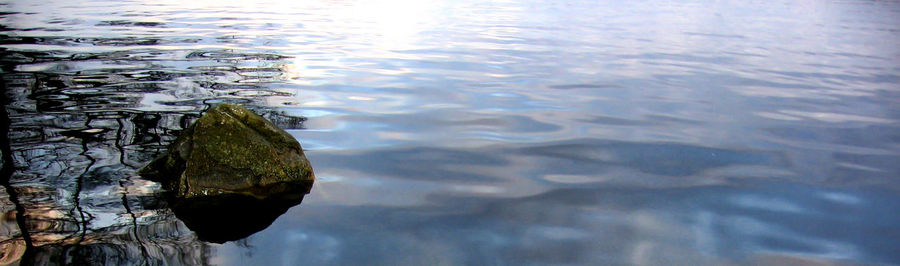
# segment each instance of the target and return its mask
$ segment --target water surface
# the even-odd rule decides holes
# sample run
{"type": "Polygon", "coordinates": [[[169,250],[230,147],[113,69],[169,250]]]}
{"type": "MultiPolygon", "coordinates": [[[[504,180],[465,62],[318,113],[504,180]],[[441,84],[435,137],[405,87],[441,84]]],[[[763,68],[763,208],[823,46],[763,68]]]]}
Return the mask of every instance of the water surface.
{"type": "Polygon", "coordinates": [[[5,1],[0,2],[0,49],[8,137],[2,151],[14,163],[4,165],[0,243],[3,263],[25,260],[47,263],[279,265],[313,264],[373,264],[394,265],[645,264],[900,263],[900,60],[900,1],[808,1],[679,3],[666,1],[301,1],[5,1]],[[310,194],[265,229],[244,239],[218,244],[200,240],[162,201],[160,185],[137,176],[134,171],[165,150],[166,145],[210,106],[224,102],[243,104],[277,123],[300,141],[318,176],[310,194]]]}

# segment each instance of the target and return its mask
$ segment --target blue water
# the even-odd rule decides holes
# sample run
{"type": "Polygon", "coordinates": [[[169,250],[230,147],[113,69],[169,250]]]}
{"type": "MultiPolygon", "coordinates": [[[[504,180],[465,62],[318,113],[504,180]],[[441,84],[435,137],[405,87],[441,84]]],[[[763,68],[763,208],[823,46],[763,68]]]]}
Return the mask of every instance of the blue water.
{"type": "Polygon", "coordinates": [[[0,263],[34,261],[39,263],[280,265],[319,264],[437,265],[604,264],[668,265],[725,264],[900,264],[900,89],[900,1],[721,1],[690,3],[663,1],[402,1],[236,1],[99,1],[1,0],[0,5],[0,48],[9,140],[12,166],[0,200],[0,263]],[[222,102],[239,103],[264,115],[299,139],[318,177],[310,194],[265,229],[244,239],[218,244],[201,240],[160,201],[161,185],[137,176],[134,171],[165,150],[167,144],[209,107],[222,102]]]}

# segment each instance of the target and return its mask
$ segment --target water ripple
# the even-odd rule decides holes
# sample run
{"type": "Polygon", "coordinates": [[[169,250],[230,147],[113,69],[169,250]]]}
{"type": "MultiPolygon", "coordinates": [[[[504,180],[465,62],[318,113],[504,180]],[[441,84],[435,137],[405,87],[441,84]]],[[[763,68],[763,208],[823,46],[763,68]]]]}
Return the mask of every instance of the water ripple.
{"type": "MultiPolygon", "coordinates": [[[[17,207],[25,207],[40,263],[71,255],[71,263],[92,264],[96,259],[138,264],[285,264],[302,260],[314,264],[777,264],[805,263],[896,264],[897,194],[900,106],[898,87],[900,5],[892,1],[807,2],[787,0],[764,4],[723,1],[713,3],[585,1],[247,1],[12,1],[0,3],[0,63],[15,171],[0,202],[0,216],[15,219],[17,207]],[[158,202],[159,185],[136,176],[133,171],[157,154],[209,106],[225,102],[245,104],[300,139],[320,178],[303,207],[291,209],[266,230],[242,241],[217,245],[202,242],[158,202]]],[[[17,223],[0,223],[0,249],[21,258],[25,238],[17,223]]]]}

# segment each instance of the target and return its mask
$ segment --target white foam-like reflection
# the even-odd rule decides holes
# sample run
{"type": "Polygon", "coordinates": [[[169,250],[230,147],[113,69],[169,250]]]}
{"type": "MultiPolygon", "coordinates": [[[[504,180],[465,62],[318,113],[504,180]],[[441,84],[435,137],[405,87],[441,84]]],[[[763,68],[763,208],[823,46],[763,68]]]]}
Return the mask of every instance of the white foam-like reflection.
{"type": "Polygon", "coordinates": [[[823,112],[808,112],[793,110],[782,110],[779,112],[791,115],[833,123],[852,122],[879,123],[895,123],[895,120],[866,116],[850,114],[833,113],[823,112]]]}
{"type": "Polygon", "coordinates": [[[784,212],[803,213],[808,211],[804,208],[788,201],[775,198],[767,197],[756,195],[739,195],[730,199],[737,205],[744,208],[755,208],[774,211],[784,212]]]}
{"type": "Polygon", "coordinates": [[[852,205],[856,205],[861,203],[864,201],[859,198],[847,193],[831,192],[823,192],[820,196],[826,199],[844,204],[852,205]]]}

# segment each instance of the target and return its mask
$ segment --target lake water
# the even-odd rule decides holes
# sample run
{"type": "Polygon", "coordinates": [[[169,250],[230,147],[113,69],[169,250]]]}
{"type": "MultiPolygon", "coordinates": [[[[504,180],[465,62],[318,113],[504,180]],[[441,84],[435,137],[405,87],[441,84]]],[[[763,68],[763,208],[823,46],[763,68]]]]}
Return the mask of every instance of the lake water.
{"type": "MultiPolygon", "coordinates": [[[[389,1],[90,0],[86,1],[4,0],[0,2],[0,45],[5,117],[3,189],[0,198],[0,263],[83,264],[357,265],[688,264],[900,264],[900,1],[716,1],[692,3],[673,1],[389,1]],[[141,178],[134,171],[162,153],[173,139],[207,108],[223,102],[243,104],[270,119],[301,141],[318,179],[303,201],[249,237],[220,244],[203,240],[165,205],[159,184],[141,178]]],[[[252,215],[237,209],[229,215],[238,220],[252,215]]]]}

